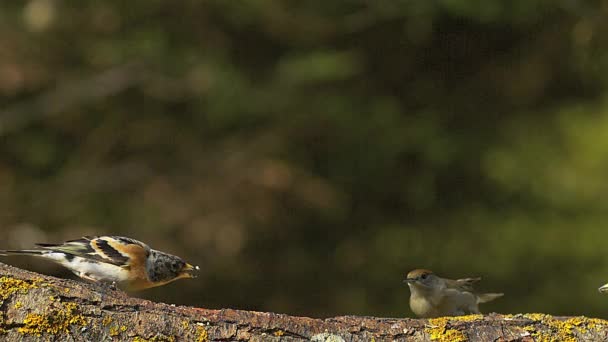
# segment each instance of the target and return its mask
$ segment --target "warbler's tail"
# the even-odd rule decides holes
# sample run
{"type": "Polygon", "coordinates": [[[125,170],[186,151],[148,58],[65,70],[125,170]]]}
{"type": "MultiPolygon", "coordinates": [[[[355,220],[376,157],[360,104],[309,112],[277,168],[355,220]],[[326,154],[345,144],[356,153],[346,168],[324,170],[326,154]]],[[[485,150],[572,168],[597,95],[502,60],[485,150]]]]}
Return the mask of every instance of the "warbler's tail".
{"type": "Polygon", "coordinates": [[[0,256],[19,255],[29,255],[38,256],[43,254],[47,251],[41,250],[0,250],[0,256]]]}
{"type": "Polygon", "coordinates": [[[505,294],[503,293],[487,293],[483,294],[477,294],[477,303],[485,303],[493,300],[503,296],[505,294]]]}

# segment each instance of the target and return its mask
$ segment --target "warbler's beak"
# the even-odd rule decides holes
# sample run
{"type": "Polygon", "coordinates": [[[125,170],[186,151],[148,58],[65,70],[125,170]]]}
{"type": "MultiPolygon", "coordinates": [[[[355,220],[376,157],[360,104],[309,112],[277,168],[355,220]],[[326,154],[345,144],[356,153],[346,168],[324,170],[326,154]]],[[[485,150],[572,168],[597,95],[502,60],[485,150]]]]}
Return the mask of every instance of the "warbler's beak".
{"type": "Polygon", "coordinates": [[[405,283],[412,283],[416,281],[418,279],[414,278],[407,278],[402,281],[405,283]]]}
{"type": "Polygon", "coordinates": [[[604,285],[599,288],[598,291],[601,293],[607,293],[608,291],[608,283],[604,285]]]}
{"type": "Polygon", "coordinates": [[[194,266],[188,263],[186,263],[186,264],[182,269],[182,273],[184,277],[191,278],[196,278],[197,276],[195,273],[195,272],[200,270],[199,266],[194,266]]]}

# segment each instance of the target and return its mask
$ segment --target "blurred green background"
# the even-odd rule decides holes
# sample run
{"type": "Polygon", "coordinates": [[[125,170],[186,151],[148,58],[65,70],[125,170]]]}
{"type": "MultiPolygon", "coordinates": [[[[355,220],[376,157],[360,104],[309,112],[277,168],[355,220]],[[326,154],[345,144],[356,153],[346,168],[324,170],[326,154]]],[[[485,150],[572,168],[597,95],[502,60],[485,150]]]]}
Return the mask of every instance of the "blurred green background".
{"type": "MultiPolygon", "coordinates": [[[[143,240],[155,248],[174,253],[203,268],[199,277],[137,294],[154,300],[212,308],[238,308],[324,317],[347,314],[402,317],[411,315],[407,302],[410,293],[401,280],[411,268],[429,268],[446,277],[482,276],[481,290],[507,293],[505,297],[484,306],[485,311],[509,313],[531,312],[608,317],[608,297],[596,292],[608,279],[608,1],[546,0],[501,0],[235,1],[104,1],[32,0],[0,2],[0,248],[26,248],[39,241],[56,242],[89,234],[119,234],[143,240]]],[[[0,261],[65,278],[67,271],[42,261],[16,257],[0,261]]]]}

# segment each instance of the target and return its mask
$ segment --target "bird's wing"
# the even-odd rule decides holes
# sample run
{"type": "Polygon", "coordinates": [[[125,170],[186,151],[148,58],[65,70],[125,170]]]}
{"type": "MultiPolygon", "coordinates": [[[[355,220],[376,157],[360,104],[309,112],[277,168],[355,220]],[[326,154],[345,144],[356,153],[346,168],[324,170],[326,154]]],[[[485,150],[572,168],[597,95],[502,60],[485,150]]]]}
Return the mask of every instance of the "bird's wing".
{"type": "Polygon", "coordinates": [[[478,294],[477,297],[477,302],[480,303],[485,303],[491,301],[504,295],[503,293],[485,293],[483,294],[478,294]]]}
{"type": "Polygon", "coordinates": [[[456,289],[446,289],[444,292],[444,311],[451,315],[474,314],[479,312],[477,305],[477,296],[472,293],[468,291],[463,291],[456,289]]]}
{"type": "Polygon", "coordinates": [[[139,241],[128,238],[116,236],[87,236],[79,239],[67,241],[61,244],[36,244],[45,249],[67,253],[84,258],[115,265],[123,267],[128,267],[134,264],[139,264],[145,261],[149,253],[150,248],[145,244],[139,241]]]}
{"type": "Polygon", "coordinates": [[[445,279],[446,287],[463,291],[473,291],[473,285],[477,282],[481,280],[482,279],[478,277],[476,278],[468,278],[453,280],[449,279],[445,279]]]}

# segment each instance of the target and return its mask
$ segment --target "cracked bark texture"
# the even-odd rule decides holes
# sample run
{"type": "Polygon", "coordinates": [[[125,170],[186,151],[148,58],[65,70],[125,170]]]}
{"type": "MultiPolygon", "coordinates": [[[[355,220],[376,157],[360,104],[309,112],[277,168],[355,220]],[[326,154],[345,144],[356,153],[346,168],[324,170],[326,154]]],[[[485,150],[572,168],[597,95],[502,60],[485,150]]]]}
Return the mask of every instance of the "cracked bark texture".
{"type": "Polygon", "coordinates": [[[608,341],[608,321],[581,317],[554,317],[542,314],[469,316],[442,318],[428,320],[345,316],[323,319],[290,316],[282,314],[225,309],[215,310],[168,305],[130,297],[121,291],[107,290],[88,283],[50,277],[26,271],[0,263],[0,340],[7,341],[232,341],[476,341],[608,341]]]}

